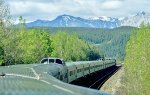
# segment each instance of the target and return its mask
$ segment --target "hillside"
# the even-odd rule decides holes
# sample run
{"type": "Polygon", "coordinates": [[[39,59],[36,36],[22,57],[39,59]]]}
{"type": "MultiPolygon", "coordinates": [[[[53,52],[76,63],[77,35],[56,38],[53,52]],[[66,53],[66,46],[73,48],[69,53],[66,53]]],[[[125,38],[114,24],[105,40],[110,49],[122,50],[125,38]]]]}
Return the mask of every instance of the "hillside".
{"type": "Polygon", "coordinates": [[[126,50],[126,54],[127,52],[125,59],[125,73],[124,84],[124,88],[122,92],[125,94],[123,95],[149,95],[150,91],[150,58],[149,60],[150,54],[150,38],[149,40],[150,34],[150,26],[148,27],[144,27],[135,31],[133,35],[131,36],[130,40],[127,45],[126,50]]]}
{"type": "Polygon", "coordinates": [[[80,38],[85,40],[89,42],[90,43],[91,43],[95,46],[99,47],[100,50],[104,53],[106,57],[113,57],[117,58],[116,57],[121,59],[122,61],[125,54],[125,46],[130,36],[130,35],[135,28],[133,27],[121,27],[113,29],[107,29],[91,28],[62,28],[64,27],[58,28],[51,28],[53,27],[49,28],[43,31],[48,31],[48,32],[53,34],[59,31],[65,31],[69,33],[70,34],[74,34],[74,33],[78,34],[80,38]]]}

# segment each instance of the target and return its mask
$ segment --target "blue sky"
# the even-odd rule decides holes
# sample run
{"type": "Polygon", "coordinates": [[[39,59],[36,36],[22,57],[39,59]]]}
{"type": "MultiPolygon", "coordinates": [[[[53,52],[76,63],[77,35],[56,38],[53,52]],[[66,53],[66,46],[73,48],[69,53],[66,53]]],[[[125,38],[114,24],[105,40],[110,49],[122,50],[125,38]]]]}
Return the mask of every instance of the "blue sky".
{"type": "Polygon", "coordinates": [[[93,17],[105,16],[114,17],[124,17],[134,15],[138,12],[145,11],[145,12],[149,12],[150,10],[150,1],[148,0],[3,0],[6,2],[10,5],[11,14],[16,20],[19,16],[23,16],[27,21],[33,21],[37,19],[49,20],[53,19],[57,16],[59,15],[66,14],[75,16],[79,16],[84,18],[93,17]]]}

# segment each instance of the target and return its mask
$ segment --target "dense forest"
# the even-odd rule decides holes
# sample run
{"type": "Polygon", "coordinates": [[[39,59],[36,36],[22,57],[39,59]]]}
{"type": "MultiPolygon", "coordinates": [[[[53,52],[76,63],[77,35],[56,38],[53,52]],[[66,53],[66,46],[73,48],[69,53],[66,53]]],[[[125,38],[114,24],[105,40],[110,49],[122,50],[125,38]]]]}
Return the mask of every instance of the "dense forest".
{"type": "Polygon", "coordinates": [[[127,45],[126,50],[126,54],[127,52],[125,59],[125,71],[124,86],[124,90],[122,91],[124,94],[125,95],[149,95],[150,91],[150,49],[150,26],[145,26],[141,28],[140,28],[133,32],[132,36],[131,36],[130,40],[127,45]]]}
{"type": "Polygon", "coordinates": [[[47,31],[51,34],[54,34],[58,32],[59,31],[64,31],[71,35],[73,34],[77,34],[80,38],[86,41],[94,46],[99,48],[99,51],[103,52],[103,53],[105,56],[106,57],[116,58],[122,61],[123,61],[125,54],[125,48],[127,41],[128,41],[133,30],[137,29],[133,27],[129,27],[127,26],[125,27],[121,27],[113,29],[108,29],[92,28],[74,28],[76,27],[68,28],[58,28],[54,27],[48,28],[43,28],[43,30],[47,31]]]}
{"type": "Polygon", "coordinates": [[[5,42],[5,46],[1,47],[1,63],[13,64],[22,63],[33,63],[38,62],[41,58],[46,57],[59,57],[64,59],[67,61],[88,60],[95,60],[102,57],[108,57],[117,58],[122,61],[125,55],[125,46],[130,36],[130,35],[135,28],[131,27],[122,27],[114,29],[108,29],[88,28],[32,28],[28,29],[26,28],[24,23],[24,19],[21,17],[20,19],[19,17],[20,23],[16,28],[12,28],[8,29],[10,34],[11,35],[6,35],[8,36],[6,40],[2,41],[5,42]],[[7,47],[6,51],[10,51],[4,53],[4,48],[7,47]]]}
{"type": "Polygon", "coordinates": [[[66,61],[70,61],[89,60],[95,60],[104,56],[101,54],[100,53],[96,47],[92,46],[85,41],[80,39],[78,36],[79,35],[70,35],[65,32],[61,31],[55,34],[50,34],[46,32],[41,31],[37,29],[26,29],[25,27],[21,27],[21,28],[10,29],[9,34],[11,31],[11,34],[6,36],[8,37],[7,38],[1,37],[3,43],[1,43],[0,54],[1,58],[0,59],[1,64],[5,65],[16,64],[28,64],[38,62],[44,57],[57,57],[62,58],[66,61]],[[92,58],[91,56],[92,54],[92,58]]]}
{"type": "MultiPolygon", "coordinates": [[[[0,38],[0,65],[4,65],[21,64],[25,64],[38,63],[42,58],[47,57],[57,57],[62,58],[66,61],[71,61],[95,60],[100,58],[103,57],[103,54],[95,47],[91,45],[85,41],[79,38],[78,35],[74,34],[70,35],[67,33],[62,31],[56,32],[58,33],[52,34],[48,33],[46,30],[35,28],[31,29],[27,29],[25,25],[25,21],[20,15],[19,22],[18,26],[11,24],[8,26],[7,27],[3,20],[0,26],[1,27],[0,36],[1,40],[0,38]]],[[[8,15],[7,13],[6,17],[8,15]]]]}

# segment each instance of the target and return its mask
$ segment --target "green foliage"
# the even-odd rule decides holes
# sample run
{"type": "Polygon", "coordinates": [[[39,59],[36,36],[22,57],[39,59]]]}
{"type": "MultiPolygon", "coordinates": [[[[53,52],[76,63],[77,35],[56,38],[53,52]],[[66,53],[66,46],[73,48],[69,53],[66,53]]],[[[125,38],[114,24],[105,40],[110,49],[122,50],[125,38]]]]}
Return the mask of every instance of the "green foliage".
{"type": "Polygon", "coordinates": [[[89,60],[95,60],[101,57],[98,49],[91,46],[86,42],[78,37],[78,35],[74,34],[71,35],[66,32],[61,31],[51,35],[52,34],[47,33],[45,29],[39,28],[26,29],[25,26],[22,25],[21,27],[17,28],[11,28],[11,35],[7,36],[7,40],[6,38],[3,38],[3,42],[5,43],[1,49],[0,50],[3,52],[0,52],[2,56],[1,57],[1,64],[4,63],[3,65],[22,64],[29,64],[38,62],[44,57],[57,57],[65,59],[65,61],[70,61],[89,60]],[[3,50],[5,49],[6,51],[3,50]]]}
{"type": "Polygon", "coordinates": [[[150,26],[146,26],[148,27],[143,27],[139,29],[136,30],[132,35],[129,42],[128,43],[126,49],[125,66],[125,82],[124,80],[125,85],[125,89],[126,95],[149,95],[150,91],[150,57],[150,38],[150,26]]]}
{"type": "Polygon", "coordinates": [[[70,61],[89,60],[95,60],[101,57],[98,49],[91,46],[86,42],[79,38],[78,35],[74,34],[71,35],[66,32],[61,31],[54,34],[49,34],[45,29],[39,28],[26,29],[25,26],[22,25],[21,27],[17,28],[11,28],[11,35],[9,35],[8,34],[7,39],[3,37],[3,40],[4,44],[0,50],[3,52],[0,52],[1,55],[0,60],[1,64],[5,65],[20,64],[29,64],[38,62],[44,57],[59,57],[65,59],[65,61],[70,61]]]}
{"type": "Polygon", "coordinates": [[[113,29],[107,29],[91,28],[72,28],[74,27],[70,28],[52,28],[52,27],[48,29],[45,28],[46,31],[49,31],[49,33],[54,34],[58,32],[56,31],[65,31],[69,34],[71,35],[75,33],[79,35],[80,38],[84,40],[93,44],[93,45],[98,47],[99,49],[99,51],[103,51],[103,52],[106,57],[110,57],[117,58],[122,61],[123,59],[124,61],[125,52],[125,48],[126,44],[129,39],[130,36],[132,32],[135,28],[131,27],[121,27],[113,29]]]}
{"type": "MultiPolygon", "coordinates": [[[[6,32],[0,32],[2,34],[1,37],[1,43],[3,44],[0,44],[1,45],[0,52],[0,64],[4,65],[19,64],[26,64],[38,62],[44,57],[46,57],[50,56],[51,52],[52,52],[50,34],[45,32],[42,32],[36,29],[26,29],[23,23],[19,28],[12,28],[14,27],[4,28],[6,31],[7,29],[7,35],[5,35],[6,32]]],[[[20,17],[20,25],[21,23],[23,19],[24,18],[20,17]]]]}
{"type": "Polygon", "coordinates": [[[1,66],[4,62],[4,57],[3,59],[4,52],[2,47],[0,47],[0,64],[1,66]]]}
{"type": "Polygon", "coordinates": [[[4,0],[0,0],[0,65],[4,63],[5,59],[4,52],[7,52],[7,47],[6,49],[7,45],[7,41],[6,41],[9,36],[11,35],[10,31],[11,30],[7,27],[11,25],[10,21],[9,10],[8,6],[7,5],[4,0]]]}
{"type": "Polygon", "coordinates": [[[51,47],[51,42],[50,35],[48,33],[44,32],[45,33],[41,32],[40,32],[34,29],[29,29],[31,30],[22,30],[17,32],[16,35],[17,35],[15,40],[18,39],[15,46],[15,50],[13,53],[13,50],[11,56],[13,56],[13,58],[15,61],[15,63],[23,63],[21,64],[25,63],[25,64],[29,63],[33,63],[37,62],[44,57],[50,56],[51,50],[52,52],[51,47]],[[16,54],[15,55],[15,56],[12,55],[16,54]]]}
{"type": "Polygon", "coordinates": [[[102,51],[98,50],[100,49],[95,46],[92,46],[90,50],[88,51],[87,58],[90,60],[95,60],[101,58],[105,59],[104,58],[104,55],[102,51]]]}
{"type": "Polygon", "coordinates": [[[100,58],[100,56],[99,52],[89,46],[89,44],[79,38],[76,34],[70,35],[65,32],[59,31],[59,32],[53,35],[52,38],[52,47],[53,49],[52,56],[57,57],[59,57],[65,59],[67,61],[72,61],[87,60],[94,60],[100,58]],[[92,51],[92,55],[90,57],[89,53],[91,53],[92,51]]]}

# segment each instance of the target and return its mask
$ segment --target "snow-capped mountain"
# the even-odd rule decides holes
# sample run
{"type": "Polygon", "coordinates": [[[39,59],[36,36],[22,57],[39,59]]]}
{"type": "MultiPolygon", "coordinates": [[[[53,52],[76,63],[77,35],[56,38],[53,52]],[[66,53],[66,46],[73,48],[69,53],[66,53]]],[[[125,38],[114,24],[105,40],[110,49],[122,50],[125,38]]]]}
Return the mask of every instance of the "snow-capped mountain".
{"type": "Polygon", "coordinates": [[[29,23],[26,24],[28,28],[29,27],[36,27],[40,26],[51,27],[85,27],[100,28],[114,28],[120,26],[118,22],[119,20],[111,18],[109,18],[106,20],[105,20],[106,18],[99,17],[99,19],[94,19],[96,20],[90,19],[86,19],[78,17],[76,17],[68,15],[61,15],[59,16],[53,20],[51,21],[47,21],[39,20],[29,23]]]}
{"type": "Polygon", "coordinates": [[[145,12],[141,12],[137,13],[135,16],[129,17],[127,17],[122,20],[121,21],[121,26],[128,26],[139,27],[142,22],[144,22],[144,24],[146,24],[150,23],[150,14],[145,12]]]}
{"type": "Polygon", "coordinates": [[[114,18],[105,16],[102,16],[98,17],[90,17],[89,20],[98,20],[107,21],[114,22],[118,21],[118,18],[114,18]]]}
{"type": "Polygon", "coordinates": [[[83,27],[100,28],[114,28],[122,26],[130,26],[139,27],[139,26],[143,21],[145,24],[150,23],[150,14],[145,12],[140,12],[138,13],[134,16],[130,17],[116,18],[108,17],[104,16],[96,17],[91,17],[87,19],[82,18],[80,17],[76,17],[68,15],[61,15],[57,17],[53,20],[51,21],[41,20],[37,20],[33,22],[25,24],[28,26],[26,27],[42,27],[40,26],[49,27],[83,27]]]}

